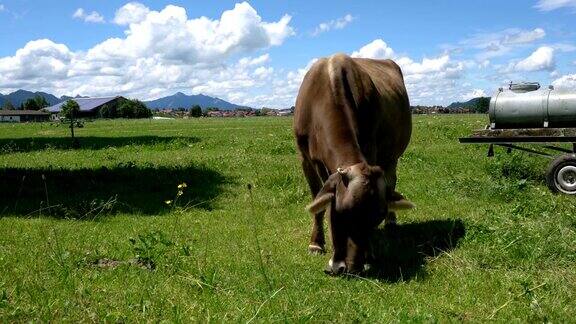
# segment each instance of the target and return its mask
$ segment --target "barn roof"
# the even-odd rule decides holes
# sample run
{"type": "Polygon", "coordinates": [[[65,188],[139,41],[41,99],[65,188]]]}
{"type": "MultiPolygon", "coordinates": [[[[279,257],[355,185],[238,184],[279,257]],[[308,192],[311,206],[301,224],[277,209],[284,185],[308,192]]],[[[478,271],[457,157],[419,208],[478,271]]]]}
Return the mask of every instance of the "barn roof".
{"type": "MultiPolygon", "coordinates": [[[[90,98],[76,98],[70,99],[78,103],[80,107],[80,111],[90,111],[101,106],[118,98],[121,96],[116,96],[114,97],[90,98]]],[[[56,113],[60,112],[61,108],[65,103],[65,101],[50,107],[46,108],[49,112],[56,113]]]]}

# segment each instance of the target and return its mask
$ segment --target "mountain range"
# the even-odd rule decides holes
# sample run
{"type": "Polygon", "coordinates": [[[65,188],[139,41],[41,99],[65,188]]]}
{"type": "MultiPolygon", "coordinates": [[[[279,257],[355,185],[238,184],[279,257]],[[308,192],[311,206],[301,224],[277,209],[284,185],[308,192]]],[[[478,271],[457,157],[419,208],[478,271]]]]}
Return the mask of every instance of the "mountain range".
{"type": "MultiPolygon", "coordinates": [[[[247,108],[247,107],[234,104],[218,98],[207,96],[202,94],[196,95],[186,95],[180,92],[173,95],[150,101],[143,102],[151,109],[160,109],[169,108],[174,109],[181,108],[190,109],[192,106],[197,105],[204,109],[214,107],[224,110],[234,110],[240,108],[247,108]]],[[[63,96],[59,98],[51,94],[43,92],[34,92],[23,90],[18,90],[6,95],[0,94],[0,107],[3,106],[5,102],[11,102],[14,107],[18,107],[27,100],[39,96],[44,97],[51,106],[73,98],[69,96],[63,96]]],[[[76,96],[76,98],[86,98],[88,97],[76,96]]]]}
{"type": "Polygon", "coordinates": [[[151,109],[158,109],[169,108],[174,109],[181,108],[190,109],[192,106],[197,105],[204,109],[212,107],[218,108],[221,110],[234,110],[240,108],[247,108],[249,107],[237,105],[215,97],[212,97],[201,94],[195,95],[188,95],[178,92],[176,94],[169,96],[150,101],[143,102],[151,109]]]}
{"type": "Polygon", "coordinates": [[[6,95],[0,94],[0,106],[4,105],[5,102],[11,102],[14,107],[18,107],[22,104],[28,99],[32,99],[36,96],[40,96],[45,98],[50,105],[54,105],[65,100],[66,99],[59,98],[51,94],[43,92],[32,92],[24,90],[18,90],[6,95]]]}

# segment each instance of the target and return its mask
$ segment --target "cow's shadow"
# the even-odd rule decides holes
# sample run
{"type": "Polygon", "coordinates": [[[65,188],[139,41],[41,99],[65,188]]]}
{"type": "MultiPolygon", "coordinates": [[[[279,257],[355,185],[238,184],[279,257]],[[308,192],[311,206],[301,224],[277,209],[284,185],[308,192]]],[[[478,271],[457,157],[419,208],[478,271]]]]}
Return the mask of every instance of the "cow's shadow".
{"type": "Polygon", "coordinates": [[[224,190],[224,186],[232,181],[216,170],[205,166],[192,165],[173,167],[147,165],[141,166],[128,162],[109,167],[73,169],[55,168],[0,168],[0,217],[7,216],[26,217],[49,216],[60,218],[91,219],[104,215],[123,213],[146,215],[162,214],[173,211],[175,207],[188,208],[213,209],[214,201],[224,190]]]}
{"type": "Polygon", "coordinates": [[[372,268],[363,275],[369,278],[376,278],[391,282],[405,281],[425,276],[426,272],[424,268],[428,259],[438,256],[443,252],[447,252],[455,248],[460,240],[465,234],[465,229],[461,220],[433,220],[424,222],[395,225],[377,229],[374,234],[372,243],[375,259],[372,264],[372,268]]]}

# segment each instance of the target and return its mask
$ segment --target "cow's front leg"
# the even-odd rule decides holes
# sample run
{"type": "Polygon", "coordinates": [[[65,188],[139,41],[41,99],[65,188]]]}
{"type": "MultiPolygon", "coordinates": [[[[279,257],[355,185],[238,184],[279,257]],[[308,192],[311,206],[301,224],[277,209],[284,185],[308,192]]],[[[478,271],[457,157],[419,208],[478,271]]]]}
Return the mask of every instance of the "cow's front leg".
{"type": "MultiPolygon", "coordinates": [[[[313,215],[313,222],[310,242],[308,248],[309,253],[314,254],[321,254],[325,253],[325,243],[323,223],[324,215],[324,211],[322,211],[313,215]]],[[[307,181],[309,185],[313,200],[322,188],[322,181],[316,169],[310,160],[302,157],[302,167],[307,181]]]]}
{"type": "Polygon", "coordinates": [[[325,240],[323,220],[324,220],[324,212],[321,212],[313,215],[313,223],[310,243],[308,247],[309,252],[314,255],[321,254],[325,254],[325,240]]]}
{"type": "Polygon", "coordinates": [[[370,239],[372,235],[372,229],[364,226],[358,226],[350,230],[346,259],[347,271],[353,273],[360,273],[364,271],[367,263],[372,261],[367,261],[370,259],[369,254],[371,255],[370,248],[370,239]]]}
{"type": "Polygon", "coordinates": [[[333,211],[333,205],[328,211],[329,215],[330,231],[332,242],[334,252],[332,258],[329,260],[328,265],[325,271],[328,274],[333,274],[335,275],[343,273],[347,270],[346,262],[348,237],[346,219],[337,213],[333,211]]]}

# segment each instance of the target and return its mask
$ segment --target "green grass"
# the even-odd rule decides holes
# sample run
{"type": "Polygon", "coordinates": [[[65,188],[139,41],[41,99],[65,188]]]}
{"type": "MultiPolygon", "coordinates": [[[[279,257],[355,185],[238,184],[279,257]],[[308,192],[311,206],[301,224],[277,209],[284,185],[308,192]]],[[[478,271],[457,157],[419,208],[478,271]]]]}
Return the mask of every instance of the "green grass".
{"type": "Polygon", "coordinates": [[[400,162],[398,189],[419,206],[415,210],[400,214],[397,232],[380,230],[376,236],[379,270],[366,277],[329,277],[322,272],[329,256],[310,256],[306,252],[312,219],[303,208],[311,200],[297,158],[289,118],[208,119],[164,121],[97,121],[77,130],[82,149],[68,150],[67,128],[43,124],[0,124],[0,322],[25,321],[222,321],[428,322],[497,320],[501,321],[564,322],[576,319],[576,222],[574,198],[550,194],[543,181],[547,160],[520,153],[507,154],[497,148],[495,159],[486,158],[486,146],[460,145],[456,139],[486,125],[486,117],[478,115],[415,116],[412,142],[400,162]],[[168,206],[164,200],[175,200],[178,184],[186,182],[188,186],[174,204],[168,206]]]}

